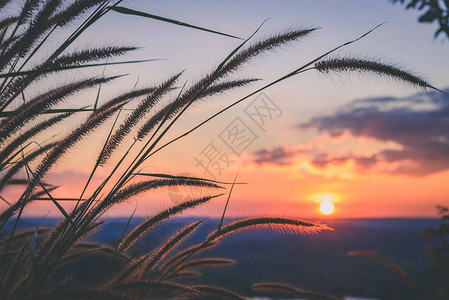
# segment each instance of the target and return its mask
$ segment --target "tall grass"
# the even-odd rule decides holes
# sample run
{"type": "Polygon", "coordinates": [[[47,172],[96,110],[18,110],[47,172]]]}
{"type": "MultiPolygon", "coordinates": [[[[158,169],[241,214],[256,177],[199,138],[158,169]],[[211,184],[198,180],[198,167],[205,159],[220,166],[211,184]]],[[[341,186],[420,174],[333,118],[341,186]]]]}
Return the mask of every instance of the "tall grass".
{"type": "Polygon", "coordinates": [[[278,83],[308,71],[333,72],[359,70],[388,76],[421,88],[433,88],[429,83],[411,73],[381,62],[351,59],[325,60],[330,53],[357,41],[365,35],[336,47],[229,105],[179,136],[161,145],[161,141],[192,104],[226,91],[251,85],[257,78],[232,79],[228,77],[252,59],[264,53],[305,38],[318,28],[300,28],[273,35],[248,46],[255,33],[242,41],[217,67],[195,83],[180,90],[173,89],[182,81],[183,73],[179,73],[154,86],[128,91],[98,106],[98,97],[93,106],[57,110],[55,106],[84,90],[103,87],[120,77],[93,77],[60,85],[30,99],[22,96],[49,75],[69,70],[135,62],[127,61],[106,63],[107,59],[120,56],[137,48],[133,47],[114,46],[94,48],[68,53],[68,48],[88,28],[108,13],[125,13],[221,35],[225,38],[239,38],[232,35],[119,6],[123,0],[72,1],[68,3],[52,0],[25,0],[21,5],[5,0],[0,2],[0,12],[14,8],[17,15],[1,17],[0,22],[0,142],[2,146],[0,153],[0,191],[11,186],[22,186],[21,195],[13,201],[2,198],[8,207],[0,213],[0,230],[9,221],[14,224],[12,229],[0,243],[0,299],[130,299],[146,297],[184,296],[193,297],[200,296],[239,299],[243,297],[230,291],[214,286],[187,286],[174,282],[179,278],[199,275],[195,268],[230,265],[235,262],[222,258],[190,259],[205,249],[216,246],[223,237],[248,228],[267,227],[295,233],[318,232],[329,228],[322,225],[291,218],[264,216],[241,220],[228,224],[222,224],[201,243],[173,254],[174,250],[201,225],[202,219],[186,226],[148,253],[133,258],[127,255],[143,235],[155,229],[157,225],[178,214],[208,202],[223,194],[211,195],[181,203],[151,216],[129,232],[125,229],[115,247],[87,242],[85,238],[100,228],[106,222],[101,216],[112,207],[146,191],[173,186],[194,186],[200,188],[219,189],[236,184],[199,178],[144,173],[139,170],[155,153],[207,124],[210,120],[253,95],[278,83]],[[45,181],[46,176],[67,152],[87,136],[93,134],[106,140],[79,198],[57,198],[51,194],[57,187],[45,181]],[[58,268],[99,252],[107,254],[112,262],[118,262],[120,267],[101,284],[79,287],[74,280],[56,283],[50,279],[58,268]],[[54,228],[38,228],[20,233],[15,232],[25,208],[34,201],[51,201],[60,211],[62,219],[54,228]],[[37,61],[39,50],[47,45],[49,38],[58,30],[69,25],[79,18],[82,23],[42,61],[37,61]],[[42,134],[81,111],[90,115],[76,128],[48,141],[41,141],[42,134]],[[107,134],[97,129],[112,117],[115,123],[107,134]],[[99,167],[106,164],[111,167],[110,173],[102,178],[97,173],[99,167]],[[73,210],[65,211],[60,201],[74,200],[73,210]],[[91,192],[87,192],[94,176],[102,180],[91,192]],[[164,101],[177,94],[173,101],[158,109],[156,104],[164,101]],[[114,155],[121,145],[127,150],[114,155]],[[127,137],[134,137],[133,143],[128,143],[127,137]],[[117,117],[121,114],[125,114],[124,120],[117,117]]]}

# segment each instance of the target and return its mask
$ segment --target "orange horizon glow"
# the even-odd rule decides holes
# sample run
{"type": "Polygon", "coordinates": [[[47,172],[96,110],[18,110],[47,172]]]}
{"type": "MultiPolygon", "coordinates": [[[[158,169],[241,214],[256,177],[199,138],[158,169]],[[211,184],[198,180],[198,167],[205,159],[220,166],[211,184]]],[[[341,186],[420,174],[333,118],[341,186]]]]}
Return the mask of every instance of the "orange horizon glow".
{"type": "MultiPolygon", "coordinates": [[[[447,180],[449,172],[443,172],[422,178],[418,177],[385,175],[362,175],[349,179],[327,178],[286,173],[285,168],[262,168],[253,166],[240,170],[239,179],[247,185],[235,185],[226,214],[227,217],[243,217],[259,215],[278,215],[305,218],[380,218],[403,217],[436,217],[435,205],[447,203],[447,180]],[[325,216],[318,208],[323,201],[329,201],[339,208],[325,216]]],[[[112,209],[106,216],[117,217],[127,217],[137,208],[136,215],[146,217],[150,216],[175,204],[170,190],[159,189],[139,195],[112,209]]],[[[88,168],[84,170],[79,169],[69,173],[54,171],[48,177],[48,181],[62,186],[52,194],[56,197],[78,197],[89,175],[88,168]]],[[[225,195],[185,213],[181,216],[198,216],[221,217],[229,188],[224,191],[225,195]]],[[[33,203],[25,209],[24,216],[41,216],[49,211],[51,216],[61,216],[50,201],[33,203]]],[[[223,191],[203,190],[203,195],[214,195],[223,191]]],[[[73,208],[74,203],[64,201],[63,207],[67,209],[73,208]]],[[[166,174],[178,174],[172,168],[168,165],[166,174]]],[[[193,194],[188,188],[184,188],[179,193],[193,194]]],[[[236,175],[231,173],[224,175],[223,181],[236,175]]],[[[99,179],[95,178],[92,184],[93,188],[99,179]]],[[[8,199],[13,199],[13,196],[3,195],[8,199]]]]}
{"type": "MultiPolygon", "coordinates": [[[[419,111],[420,102],[426,104],[433,92],[429,90],[421,101],[409,102],[421,91],[375,77],[361,80],[338,75],[336,80],[310,70],[263,91],[282,111],[277,118],[266,119],[266,127],[260,128],[247,114],[246,108],[258,95],[249,98],[182,139],[152,156],[142,168],[144,172],[174,175],[183,175],[232,182],[238,171],[238,181],[248,184],[235,185],[225,217],[241,217],[261,215],[276,215],[306,218],[374,218],[437,217],[435,206],[449,204],[449,160],[442,159],[448,152],[449,134],[434,131],[446,126],[433,126],[425,132],[430,138],[427,143],[418,141],[410,145],[390,133],[407,136],[412,140],[420,134],[420,118],[404,118],[416,120],[416,128],[405,122],[395,129],[376,131],[386,122],[371,123],[364,129],[359,123],[337,128],[334,123],[316,123],[309,127],[300,126],[315,120],[334,117],[354,106],[358,108],[368,107],[380,113],[389,109],[382,101],[377,108],[370,100],[394,98],[394,106],[406,111],[419,111]],[[227,170],[213,178],[203,172],[194,159],[212,141],[223,151],[229,154],[232,162],[227,170]],[[220,138],[220,134],[238,116],[257,136],[253,143],[237,156],[220,138]],[[323,215],[319,205],[327,201],[335,206],[331,214],[323,215]],[[256,161],[255,154],[258,150],[278,150],[256,161]],[[427,166],[419,160],[433,163],[427,173],[409,172],[427,166]],[[420,146],[415,156],[403,157],[401,151],[412,151],[413,146],[420,146]],[[385,153],[397,151],[395,159],[389,159],[385,153]],[[402,129],[415,128],[412,134],[403,134],[402,129]],[[429,149],[440,150],[437,158],[429,149]],[[437,142],[441,147],[432,147],[437,142]]],[[[362,49],[372,49],[387,57],[398,54],[405,67],[421,72],[441,90],[449,88],[447,49],[434,43],[432,26],[421,26],[411,15],[400,14],[385,0],[369,7],[353,4],[357,1],[328,2],[310,1],[303,9],[301,1],[286,1],[282,10],[273,0],[257,6],[235,2],[211,2],[206,14],[202,3],[142,2],[142,10],[166,12],[175,7],[180,20],[187,16],[204,24],[243,37],[249,36],[267,16],[272,18],[250,42],[255,42],[271,32],[283,31],[293,24],[315,24],[323,28],[311,39],[269,55],[267,60],[258,59],[246,66],[238,76],[264,79],[240,90],[218,95],[192,106],[160,142],[158,146],[194,127],[231,103],[290,72],[319,53],[325,53],[336,45],[360,35],[374,24],[392,20],[356,45],[362,49]],[[360,19],[360,29],[350,25],[354,16],[360,19]],[[226,17],[225,11],[232,12],[233,18],[226,17]],[[334,10],[327,9],[331,2],[334,10]]],[[[129,64],[107,68],[111,75],[130,74],[102,88],[98,100],[100,104],[133,87],[157,86],[167,75],[186,69],[182,76],[188,87],[219,64],[237,46],[232,40],[200,32],[138,18],[131,22],[119,14],[109,14],[96,27],[99,31],[85,32],[82,40],[86,45],[108,43],[111,37],[126,37],[131,45],[138,41],[139,51],[126,57],[131,61],[150,58],[164,58],[153,64],[129,64]]],[[[112,118],[94,133],[86,137],[65,155],[44,178],[45,183],[61,186],[52,193],[52,197],[79,198],[113,122],[112,118]]],[[[136,210],[136,216],[151,216],[199,192],[183,188],[178,191],[160,189],[140,194],[111,209],[105,216],[128,217],[136,210]]],[[[181,216],[221,217],[231,185],[224,185],[225,189],[204,189],[201,196],[224,194],[210,202],[186,212],[181,216]]],[[[111,163],[99,167],[84,197],[88,196],[104,180],[136,136],[132,132],[110,159],[111,163]]],[[[25,207],[24,216],[62,216],[52,201],[39,201],[25,207]]],[[[54,128],[42,140],[63,137],[87,117],[84,113],[71,117],[70,121],[54,128]]],[[[2,191],[1,196],[8,202],[0,201],[0,212],[5,210],[20,197],[20,187],[14,186],[2,191]]],[[[96,102],[97,90],[93,90],[69,101],[67,107],[82,107],[96,102]]],[[[179,91],[158,102],[157,109],[175,99],[179,91]]],[[[67,210],[74,208],[76,201],[61,201],[61,205],[67,210]]],[[[98,76],[96,68],[73,76],[98,76]]],[[[127,158],[138,153],[139,141],[127,158]]],[[[349,114],[340,116],[339,120],[348,121],[349,114]]],[[[420,109],[428,110],[445,100],[420,109]]],[[[435,124],[430,117],[423,125],[435,124]]],[[[38,165],[36,161],[30,164],[31,170],[38,165]]],[[[135,181],[150,179],[135,177],[135,181]]],[[[396,123],[401,118],[391,118],[396,123]]],[[[372,122],[371,118],[361,119],[372,122]]]]}

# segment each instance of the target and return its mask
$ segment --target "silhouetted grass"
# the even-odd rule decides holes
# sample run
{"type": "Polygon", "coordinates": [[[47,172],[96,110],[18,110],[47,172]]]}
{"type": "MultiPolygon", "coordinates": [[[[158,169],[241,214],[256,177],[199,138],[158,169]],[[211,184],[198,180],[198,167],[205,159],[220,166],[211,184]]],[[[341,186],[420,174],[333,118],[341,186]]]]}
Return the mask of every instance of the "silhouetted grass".
{"type": "MultiPolygon", "coordinates": [[[[206,189],[218,189],[239,183],[220,182],[202,178],[143,173],[141,169],[152,155],[196,130],[227,110],[259,92],[283,81],[308,71],[360,71],[386,75],[421,88],[433,88],[430,84],[410,73],[391,65],[345,58],[338,60],[325,60],[329,54],[362,38],[373,30],[358,38],[340,45],[236,101],[165,144],[161,141],[193,103],[215,96],[223,92],[250,85],[258,79],[226,79],[254,57],[305,38],[318,28],[300,28],[275,34],[247,46],[258,29],[246,40],[233,35],[118,6],[123,0],[105,0],[87,1],[25,0],[14,16],[0,17],[0,141],[2,148],[0,152],[0,192],[9,186],[22,187],[21,195],[12,202],[4,200],[8,207],[0,213],[0,229],[15,216],[13,229],[0,243],[0,259],[8,263],[0,268],[0,299],[128,299],[177,296],[236,299],[243,299],[240,295],[219,287],[202,285],[188,286],[174,282],[179,278],[202,275],[191,269],[232,265],[234,261],[223,258],[190,259],[199,252],[217,245],[220,239],[237,231],[262,227],[286,232],[308,234],[330,229],[326,226],[293,218],[274,216],[261,216],[223,224],[225,212],[218,228],[207,236],[203,243],[172,253],[202,224],[202,219],[179,230],[151,251],[138,257],[130,257],[128,252],[144,234],[152,231],[160,223],[178,214],[213,200],[223,194],[192,199],[173,206],[151,216],[127,233],[127,225],[115,247],[84,241],[87,237],[100,228],[106,221],[100,218],[108,209],[148,190],[173,186],[193,186],[206,189]],[[31,89],[48,75],[75,69],[129,63],[136,61],[102,62],[107,59],[120,56],[136,49],[128,46],[109,46],[87,49],[67,54],[68,47],[86,30],[107,13],[125,13],[242,40],[240,44],[209,73],[198,81],[177,91],[177,98],[158,109],[156,105],[170,97],[175,85],[184,75],[180,72],[163,82],[151,87],[128,91],[98,106],[98,96],[93,107],[55,109],[56,105],[86,89],[97,88],[121,76],[88,78],[55,87],[30,99],[23,97],[25,91],[31,89]],[[94,134],[104,140],[103,147],[79,198],[54,198],[51,193],[58,187],[44,181],[45,177],[67,152],[87,136],[94,134]],[[57,268],[101,252],[119,266],[103,283],[89,286],[78,286],[75,278],[57,282],[50,280],[57,268]],[[51,229],[38,227],[32,231],[16,233],[16,229],[25,208],[33,201],[52,201],[63,216],[61,222],[51,229]],[[44,59],[31,68],[29,63],[37,59],[36,52],[48,44],[49,38],[57,31],[84,16],[84,21],[44,59]],[[74,129],[48,141],[40,141],[40,135],[79,112],[89,113],[86,119],[74,129]],[[106,164],[113,168],[89,194],[87,190],[99,167],[106,164]],[[106,138],[96,129],[114,116],[115,121],[106,138]],[[67,212],[58,202],[76,200],[75,207],[67,212]],[[126,150],[117,154],[117,160],[112,154],[122,145],[126,150]],[[57,114],[48,119],[47,114],[57,114]],[[126,114],[122,121],[119,114],[126,114]],[[129,144],[129,136],[135,137],[129,144]]],[[[283,289],[304,297],[335,299],[331,296],[287,287],[280,284],[258,284],[253,289],[283,289]]],[[[0,13],[14,4],[0,0],[0,13]]]]}

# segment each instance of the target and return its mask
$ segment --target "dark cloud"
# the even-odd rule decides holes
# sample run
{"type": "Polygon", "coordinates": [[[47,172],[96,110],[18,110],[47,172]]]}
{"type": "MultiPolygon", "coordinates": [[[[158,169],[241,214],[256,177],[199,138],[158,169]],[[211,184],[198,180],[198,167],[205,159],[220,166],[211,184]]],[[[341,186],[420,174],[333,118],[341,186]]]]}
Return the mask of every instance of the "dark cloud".
{"type": "Polygon", "coordinates": [[[285,147],[277,147],[273,148],[267,149],[262,149],[258,151],[253,153],[254,158],[253,162],[257,164],[261,164],[268,163],[282,166],[283,165],[288,165],[293,163],[293,159],[296,155],[301,153],[305,153],[305,151],[300,149],[292,149],[285,147]]]}
{"type": "Polygon", "coordinates": [[[373,138],[380,141],[392,141],[402,146],[401,150],[387,150],[381,151],[370,157],[350,156],[331,158],[325,154],[315,155],[312,162],[319,167],[324,167],[329,163],[342,163],[350,159],[354,160],[360,168],[368,168],[380,161],[398,164],[389,172],[421,176],[444,170],[449,169],[449,95],[437,92],[415,94],[411,97],[401,98],[388,97],[357,100],[341,108],[335,115],[313,118],[310,122],[297,126],[302,129],[314,128],[320,131],[336,137],[341,135],[345,132],[350,132],[353,136],[373,138]]]}
{"type": "Polygon", "coordinates": [[[347,132],[356,137],[366,137],[385,142],[393,142],[400,145],[400,149],[391,149],[380,151],[371,156],[347,155],[336,157],[334,153],[326,153],[304,150],[306,146],[290,147],[279,147],[259,150],[253,154],[253,162],[259,164],[268,163],[282,166],[294,163],[294,158],[299,154],[305,154],[309,156],[312,164],[319,168],[324,168],[329,164],[343,164],[350,160],[354,161],[359,171],[367,170],[380,162],[387,162],[390,166],[386,172],[418,176],[422,176],[449,169],[449,95],[437,92],[426,92],[403,98],[384,97],[356,100],[342,107],[332,116],[317,117],[306,123],[298,125],[300,130],[315,129],[327,135],[337,137],[347,132]]]}

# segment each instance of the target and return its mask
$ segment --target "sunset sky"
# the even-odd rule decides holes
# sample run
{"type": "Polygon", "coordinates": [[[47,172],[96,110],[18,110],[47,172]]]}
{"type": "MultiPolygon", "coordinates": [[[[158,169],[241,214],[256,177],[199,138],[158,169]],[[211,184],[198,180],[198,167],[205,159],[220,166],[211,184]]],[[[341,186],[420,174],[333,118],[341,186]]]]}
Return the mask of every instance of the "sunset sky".
{"type": "MultiPolygon", "coordinates": [[[[238,171],[238,181],[248,184],[235,186],[227,212],[227,216],[248,216],[264,214],[320,218],[319,206],[322,201],[329,200],[335,205],[335,212],[324,218],[405,217],[435,216],[435,205],[449,203],[449,95],[433,91],[423,91],[386,78],[355,74],[325,75],[312,71],[287,80],[236,106],[191,135],[154,156],[143,170],[150,172],[205,177],[232,182],[238,171]],[[203,169],[199,163],[211,149],[219,151],[229,164],[221,160],[222,173],[213,168],[203,169]],[[230,140],[229,130],[243,125],[248,134],[239,146],[230,140]],[[269,116],[260,118],[254,113],[258,109],[269,116]]],[[[253,77],[264,79],[248,87],[230,92],[197,104],[185,115],[173,130],[171,137],[190,128],[220,109],[338,45],[361,35],[382,22],[387,22],[371,34],[355,44],[338,51],[333,56],[371,57],[398,64],[421,75],[438,88],[449,90],[449,40],[432,38],[437,26],[417,23],[418,13],[385,0],[369,1],[352,0],[300,1],[124,1],[125,6],[246,38],[266,19],[270,18],[255,37],[254,41],[274,33],[300,27],[321,27],[316,32],[301,41],[253,60],[236,74],[235,78],[253,77]]],[[[106,68],[107,75],[128,73],[126,77],[104,87],[100,99],[104,101],[132,87],[138,79],[138,87],[155,85],[177,72],[185,70],[179,85],[192,83],[209,72],[239,44],[238,40],[143,18],[110,12],[74,45],[75,49],[96,45],[122,44],[142,47],[123,58],[128,60],[159,58],[157,62],[106,68]]],[[[62,185],[56,195],[78,197],[108,130],[106,126],[69,152],[48,177],[46,181],[62,185]]],[[[137,206],[137,214],[145,216],[175,203],[187,195],[212,194],[217,191],[165,190],[144,194],[112,210],[111,215],[128,216],[137,206]]],[[[193,210],[190,215],[220,216],[226,200],[225,195],[212,203],[193,210]]],[[[40,215],[48,210],[55,215],[59,214],[52,204],[36,203],[27,208],[26,215],[40,215]]],[[[94,103],[95,93],[71,99],[69,105],[78,107],[94,103]]],[[[72,123],[56,129],[52,134],[63,134],[65,128],[78,124],[85,117],[80,115],[70,119],[72,123]]],[[[106,167],[100,171],[95,183],[110,170],[106,167]]],[[[102,68],[85,72],[100,75],[102,68]]],[[[63,31],[55,39],[68,33],[63,31]]],[[[80,73],[69,76],[86,76],[80,73]]],[[[173,99],[175,93],[165,100],[173,99]]]]}

